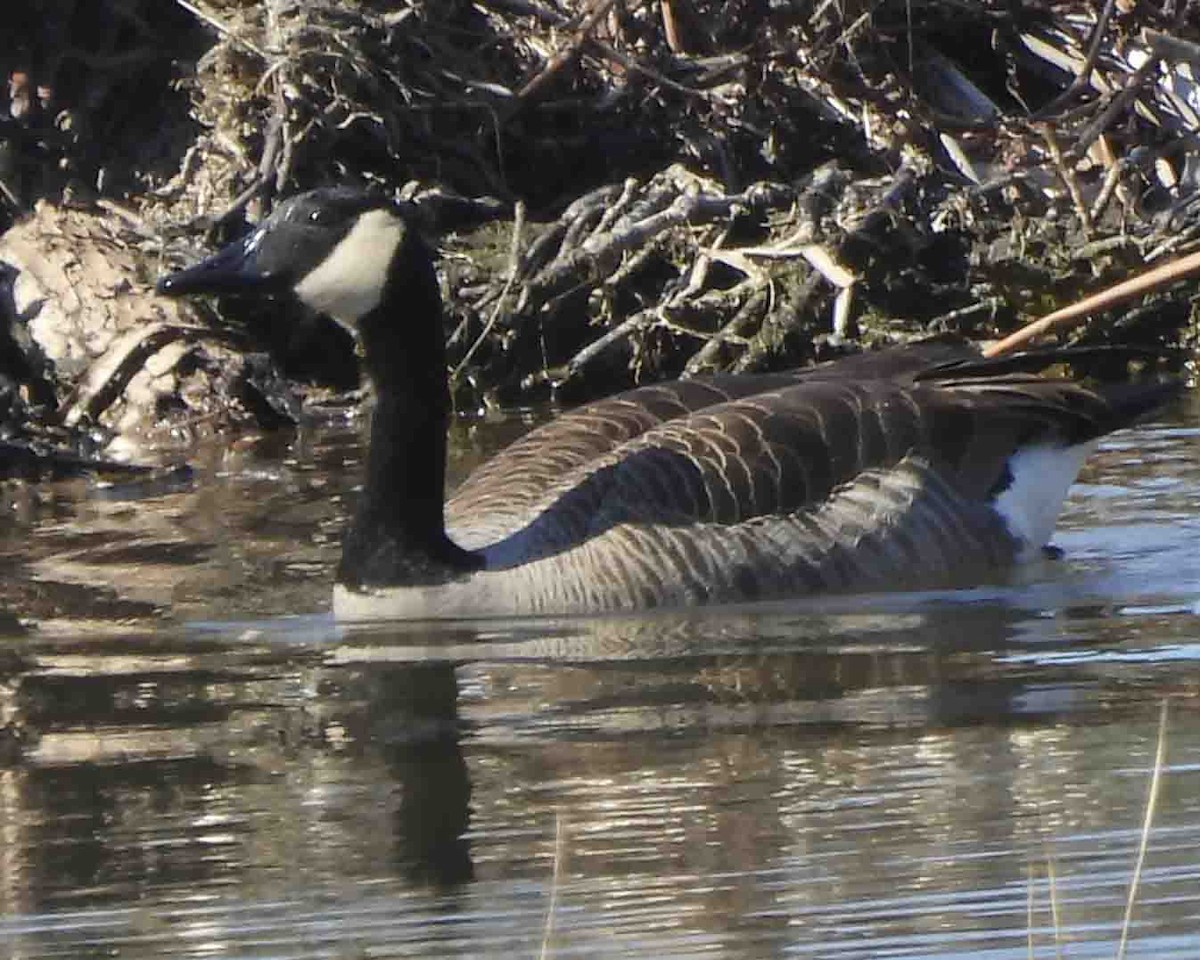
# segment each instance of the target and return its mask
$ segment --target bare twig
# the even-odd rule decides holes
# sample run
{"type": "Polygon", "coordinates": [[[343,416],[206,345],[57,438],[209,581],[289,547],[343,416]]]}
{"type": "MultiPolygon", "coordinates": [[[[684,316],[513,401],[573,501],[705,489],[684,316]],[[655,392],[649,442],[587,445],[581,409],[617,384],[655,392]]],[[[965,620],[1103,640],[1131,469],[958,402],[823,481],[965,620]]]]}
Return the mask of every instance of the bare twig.
{"type": "Polygon", "coordinates": [[[1090,216],[1093,223],[1099,221],[1120,184],[1122,176],[1128,168],[1128,163],[1123,159],[1113,161],[1108,168],[1100,190],[1090,210],[1090,216]]]}
{"type": "Polygon", "coordinates": [[[516,98],[519,103],[528,101],[534,98],[564,69],[577,58],[582,47],[594,29],[601,23],[615,3],[615,0],[596,0],[591,9],[583,18],[572,41],[564,48],[554,55],[541,71],[518,91],[516,98]]]}
{"type": "Polygon", "coordinates": [[[578,375],[582,368],[606,350],[637,332],[657,325],[707,341],[711,335],[684,328],[676,317],[685,315],[710,316],[738,309],[759,285],[758,281],[748,280],[724,290],[711,291],[688,301],[666,305],[658,305],[636,312],[578,351],[567,364],[565,379],[578,375]]]}
{"type": "Polygon", "coordinates": [[[634,313],[579,350],[570,360],[566,366],[564,379],[568,380],[577,375],[585,366],[610,347],[617,343],[626,339],[638,330],[648,328],[655,322],[660,308],[655,307],[634,313]]]}
{"type": "Polygon", "coordinates": [[[1078,134],[1069,154],[1069,158],[1073,161],[1082,157],[1090,147],[1129,106],[1142,90],[1145,83],[1158,69],[1160,60],[1156,57],[1151,57],[1137,68],[1128,78],[1124,86],[1097,118],[1078,134]]]}
{"type": "Polygon", "coordinates": [[[660,0],[660,11],[665,37],[668,45],[672,52],[678,54],[686,52],[679,23],[679,18],[676,8],[677,0],[660,0]]]}
{"type": "Polygon", "coordinates": [[[1084,200],[1077,180],[1072,169],[1064,160],[1055,131],[1050,125],[1040,125],[1042,136],[1059,177],[1067,189],[1080,221],[1080,226],[1086,238],[1091,236],[1091,223],[1090,212],[1084,200]]]}
{"type": "Polygon", "coordinates": [[[1085,317],[1111,308],[1148,293],[1154,292],[1172,283],[1192,277],[1200,272],[1200,252],[1195,252],[1170,263],[1147,271],[1051,313],[1029,324],[983,350],[984,357],[994,357],[1012,352],[1053,331],[1069,329],[1085,317]]]}
{"type": "Polygon", "coordinates": [[[518,202],[515,210],[506,281],[491,314],[482,331],[466,352],[451,374],[451,384],[457,383],[466,367],[482,343],[487,339],[500,316],[519,271],[520,265],[520,254],[525,222],[525,203],[518,202]]]}
{"type": "Polygon", "coordinates": [[[593,235],[578,249],[552,263],[530,282],[530,300],[545,302],[590,279],[599,279],[614,269],[624,252],[643,245],[651,238],[668,229],[690,222],[704,222],[730,215],[735,209],[767,206],[781,201],[790,191],[778,186],[759,184],[740,194],[724,196],[705,195],[697,192],[680,195],[666,209],[639,220],[633,220],[632,215],[622,218],[610,233],[602,236],[593,235]]]}
{"type": "Polygon", "coordinates": [[[721,347],[729,341],[741,338],[743,329],[755,319],[761,320],[767,309],[770,297],[769,283],[755,291],[729,321],[708,340],[691,358],[685,368],[686,376],[693,376],[712,366],[721,347]]]}
{"type": "Polygon", "coordinates": [[[1114,12],[1116,0],[1106,0],[1105,5],[1098,18],[1093,30],[1085,58],[1078,73],[1067,88],[1038,112],[1037,118],[1051,117],[1088,85],[1095,67],[1106,30],[1114,12]]]}
{"type": "Polygon", "coordinates": [[[186,10],[236,44],[253,53],[269,63],[272,59],[270,55],[251,41],[242,36],[214,15],[204,10],[198,5],[188,0],[175,0],[176,4],[186,10]]]}

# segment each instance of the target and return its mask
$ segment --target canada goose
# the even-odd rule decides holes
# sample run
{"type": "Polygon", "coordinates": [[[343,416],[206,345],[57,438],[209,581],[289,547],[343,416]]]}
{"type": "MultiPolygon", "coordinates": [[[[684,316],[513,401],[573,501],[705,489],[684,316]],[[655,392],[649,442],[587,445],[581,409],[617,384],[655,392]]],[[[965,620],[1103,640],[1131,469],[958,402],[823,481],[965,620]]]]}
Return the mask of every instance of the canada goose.
{"type": "Polygon", "coordinates": [[[720,603],[822,592],[927,585],[981,574],[1043,553],[1069,487],[1096,439],[1160,405],[1177,387],[1173,384],[1097,387],[1037,376],[1025,368],[1047,366],[1056,355],[988,361],[963,341],[933,340],[793,373],[698,378],[642,387],[584,407],[529,433],[478,470],[445,503],[444,466],[449,408],[441,298],[430,250],[396,204],[352,189],[321,189],[291,197],[249,235],[200,263],[159,281],[162,293],[293,293],[312,309],[331,315],[357,336],[376,395],[364,489],[344,544],[334,595],[334,615],[346,621],[593,612],[720,603]]]}

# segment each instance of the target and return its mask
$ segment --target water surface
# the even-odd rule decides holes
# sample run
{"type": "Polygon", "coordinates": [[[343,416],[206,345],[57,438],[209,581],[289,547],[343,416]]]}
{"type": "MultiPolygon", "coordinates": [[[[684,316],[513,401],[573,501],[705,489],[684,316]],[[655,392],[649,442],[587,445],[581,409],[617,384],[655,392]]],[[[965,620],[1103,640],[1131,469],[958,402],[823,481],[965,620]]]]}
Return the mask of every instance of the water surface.
{"type": "MultiPolygon", "coordinates": [[[[351,425],[327,425],[296,438],[201,454],[193,482],[105,486],[85,481],[3,489],[0,604],[41,627],[0,641],[0,955],[26,958],[659,957],[1044,957],[1113,956],[1138,843],[1163,701],[1169,704],[1166,768],[1131,932],[1133,957],[1200,956],[1200,484],[1198,411],[1190,407],[1107,442],[1075,489],[1057,541],[1068,558],[977,589],[773,604],[687,616],[482,623],[340,632],[326,615],[330,575],[361,452],[351,425]]],[[[460,472],[521,425],[484,423],[457,428],[454,471],[460,472]]]]}

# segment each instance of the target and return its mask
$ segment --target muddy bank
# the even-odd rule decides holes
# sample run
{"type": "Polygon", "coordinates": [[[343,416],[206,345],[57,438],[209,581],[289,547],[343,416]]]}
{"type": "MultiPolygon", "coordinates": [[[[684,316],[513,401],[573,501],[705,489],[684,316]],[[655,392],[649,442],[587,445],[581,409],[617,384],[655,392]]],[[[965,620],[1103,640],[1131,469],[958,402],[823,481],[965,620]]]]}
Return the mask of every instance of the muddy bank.
{"type": "MultiPolygon", "coordinates": [[[[358,382],[352,343],[323,318],[299,316],[290,303],[246,318],[235,305],[176,305],[152,296],[153,277],[245,229],[285,193],[332,182],[361,184],[414,201],[441,247],[454,392],[461,408],[550,397],[571,401],[664,375],[788,366],[904,337],[950,329],[983,339],[1194,246],[1200,21],[1191,7],[988,2],[966,6],[944,0],[850,4],[604,0],[354,3],[259,0],[46,2],[24,2],[8,13],[0,101],[0,255],[7,287],[0,350],[0,415],[12,443],[61,442],[80,452],[130,455],[296,419],[303,393],[347,391],[358,382]]],[[[1194,323],[1190,291],[1178,287],[1074,337],[1190,345],[1194,323]]]]}

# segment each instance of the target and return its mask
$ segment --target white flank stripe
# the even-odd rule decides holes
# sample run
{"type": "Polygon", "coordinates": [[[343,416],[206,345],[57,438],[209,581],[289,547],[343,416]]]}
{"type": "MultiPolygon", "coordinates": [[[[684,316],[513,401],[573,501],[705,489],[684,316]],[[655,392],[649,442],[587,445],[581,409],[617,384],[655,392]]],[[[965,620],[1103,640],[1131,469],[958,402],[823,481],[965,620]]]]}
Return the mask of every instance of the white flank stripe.
{"type": "Polygon", "coordinates": [[[319,312],[327,314],[353,331],[359,319],[380,305],[390,263],[403,235],[405,227],[402,221],[388,210],[376,209],[362,214],[348,233],[321,263],[295,286],[295,292],[306,305],[319,312]]]}
{"type": "Polygon", "coordinates": [[[1044,444],[1021,448],[1009,458],[1008,467],[1012,480],[1008,488],[995,498],[992,505],[1003,518],[1010,532],[1022,541],[1021,560],[1033,559],[1050,540],[1064,501],[1083,464],[1095,449],[1096,441],[1070,446],[1044,444]]]}

